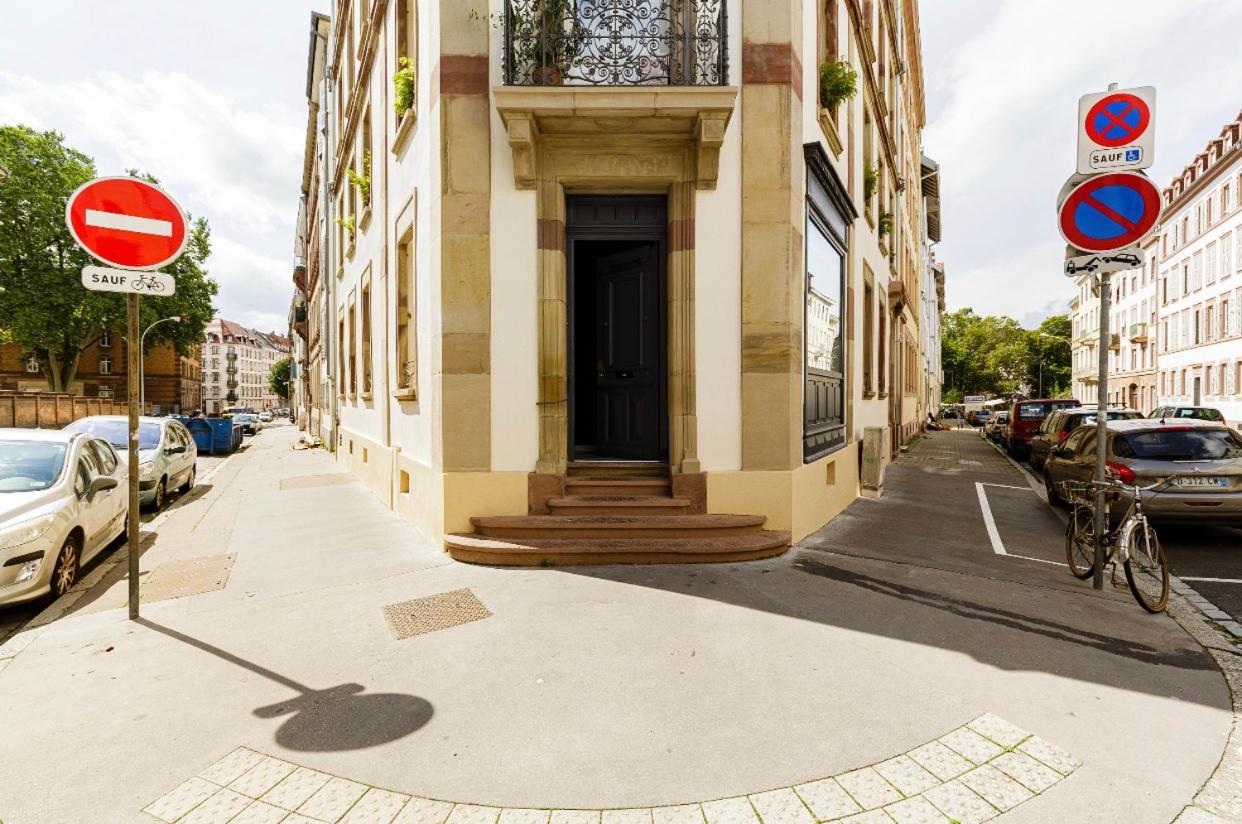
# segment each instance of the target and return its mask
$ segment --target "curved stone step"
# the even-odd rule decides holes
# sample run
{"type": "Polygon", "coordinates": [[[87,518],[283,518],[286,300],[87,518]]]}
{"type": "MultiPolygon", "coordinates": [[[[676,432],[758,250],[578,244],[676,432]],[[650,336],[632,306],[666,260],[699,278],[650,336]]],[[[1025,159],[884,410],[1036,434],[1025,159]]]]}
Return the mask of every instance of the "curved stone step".
{"type": "Polygon", "coordinates": [[[760,531],[741,535],[724,535],[701,538],[545,538],[509,540],[471,535],[450,534],[445,537],[445,546],[451,557],[462,562],[503,566],[549,566],[676,563],[717,563],[747,561],[780,555],[789,548],[790,533],[777,531],[760,531]]]}
{"type": "Polygon", "coordinates": [[[763,515],[696,514],[692,515],[640,516],[618,516],[592,515],[586,516],[552,515],[480,516],[470,518],[476,533],[483,537],[529,539],[546,538],[688,538],[756,533],[760,531],[766,519],[763,515]]]}
{"type": "Polygon", "coordinates": [[[693,502],[687,499],[658,496],[630,495],[577,495],[548,499],[548,509],[552,515],[605,515],[664,516],[688,513],[693,502]]]}

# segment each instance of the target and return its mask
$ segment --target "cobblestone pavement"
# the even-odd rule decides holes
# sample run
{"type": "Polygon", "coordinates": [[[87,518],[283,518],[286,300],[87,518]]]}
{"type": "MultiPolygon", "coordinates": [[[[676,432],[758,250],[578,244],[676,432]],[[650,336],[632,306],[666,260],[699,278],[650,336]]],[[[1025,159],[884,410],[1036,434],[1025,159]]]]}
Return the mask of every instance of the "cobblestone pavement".
{"type": "Polygon", "coordinates": [[[334,822],[345,824],[702,824],[814,824],[818,822],[880,822],[914,824],[957,821],[966,824],[988,820],[1056,786],[1082,765],[1080,761],[1055,745],[988,713],[963,726],[894,758],[814,781],[728,798],[653,808],[599,809],[506,808],[425,798],[367,785],[240,747],[147,806],[143,812],[168,824],[210,824],[334,822]]]}

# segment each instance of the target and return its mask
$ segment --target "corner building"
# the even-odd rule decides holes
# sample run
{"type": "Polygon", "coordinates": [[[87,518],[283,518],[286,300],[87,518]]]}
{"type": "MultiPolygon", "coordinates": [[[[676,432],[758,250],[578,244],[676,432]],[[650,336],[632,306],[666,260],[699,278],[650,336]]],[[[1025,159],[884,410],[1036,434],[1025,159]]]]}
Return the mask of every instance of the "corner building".
{"type": "MultiPolygon", "coordinates": [[[[597,2],[341,0],[323,39],[321,18],[313,19],[307,92],[318,136],[307,141],[303,241],[321,274],[306,314],[322,332],[301,368],[326,382],[311,411],[339,458],[387,503],[462,559],[530,563],[539,558],[502,559],[505,543],[537,546],[554,564],[579,535],[563,529],[566,516],[624,516],[672,558],[679,547],[715,560],[769,555],[826,523],[861,493],[861,466],[882,467],[925,420],[927,364],[919,298],[931,292],[926,210],[937,210],[938,166],[922,157],[923,85],[916,2],[845,0],[601,0],[597,2]],[[856,93],[829,108],[820,104],[820,66],[840,61],[856,72],[856,93]],[[716,526],[722,541],[693,543],[716,526]],[[640,519],[673,516],[648,529],[640,519]]],[[[867,482],[878,491],[883,473],[871,471],[867,482]]]]}

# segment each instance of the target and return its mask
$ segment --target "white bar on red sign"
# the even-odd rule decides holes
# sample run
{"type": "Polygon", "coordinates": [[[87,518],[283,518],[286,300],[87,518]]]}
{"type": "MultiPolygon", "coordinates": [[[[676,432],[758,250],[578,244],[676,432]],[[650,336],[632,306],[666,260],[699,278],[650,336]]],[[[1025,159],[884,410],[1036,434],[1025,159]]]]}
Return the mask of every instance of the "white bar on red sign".
{"type": "Polygon", "coordinates": [[[152,235],[172,237],[173,227],[171,221],[140,217],[126,214],[85,209],[85,221],[86,225],[99,228],[120,230],[152,235]]]}

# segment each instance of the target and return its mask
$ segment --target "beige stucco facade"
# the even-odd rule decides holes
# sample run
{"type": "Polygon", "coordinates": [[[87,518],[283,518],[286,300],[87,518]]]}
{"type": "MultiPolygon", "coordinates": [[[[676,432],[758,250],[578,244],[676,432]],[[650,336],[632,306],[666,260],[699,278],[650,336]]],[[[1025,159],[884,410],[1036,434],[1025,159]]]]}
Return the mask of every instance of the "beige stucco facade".
{"type": "Polygon", "coordinates": [[[503,0],[452,2],[374,0],[363,20],[357,1],[342,3],[331,25],[320,107],[325,136],[307,162],[322,169],[318,231],[321,283],[306,314],[321,333],[306,350],[309,383],[323,375],[333,391],[320,393],[311,411],[341,463],[365,481],[379,498],[431,536],[470,530],[470,516],[533,513],[574,467],[571,320],[575,277],[566,204],[582,195],[653,196],[668,220],[661,234],[662,443],[658,462],[681,488],[698,490],[708,513],[753,513],[800,539],[835,516],[859,494],[862,433],[873,426],[884,430],[882,461],[919,430],[927,411],[920,318],[927,248],[921,171],[922,79],[916,3],[845,0],[699,0],[678,10],[718,14],[712,82],[663,83],[585,85],[570,78],[533,86],[507,72],[503,0]],[[839,359],[813,374],[808,365],[808,266],[825,242],[807,243],[811,207],[832,213],[823,221],[840,261],[840,284],[815,297],[826,318],[815,331],[831,341],[822,357],[839,359]],[[819,105],[819,65],[845,59],[857,74],[857,93],[830,112],[819,105]],[[414,71],[411,107],[395,116],[401,56],[414,71]]]}

